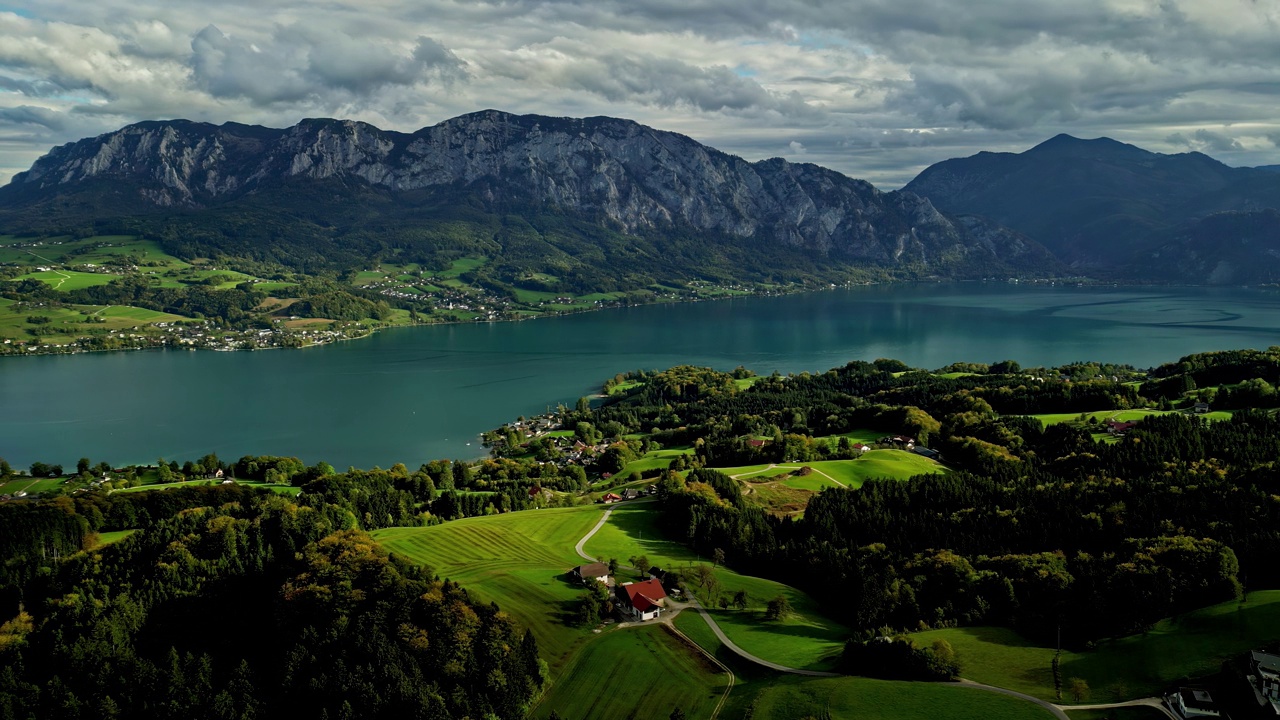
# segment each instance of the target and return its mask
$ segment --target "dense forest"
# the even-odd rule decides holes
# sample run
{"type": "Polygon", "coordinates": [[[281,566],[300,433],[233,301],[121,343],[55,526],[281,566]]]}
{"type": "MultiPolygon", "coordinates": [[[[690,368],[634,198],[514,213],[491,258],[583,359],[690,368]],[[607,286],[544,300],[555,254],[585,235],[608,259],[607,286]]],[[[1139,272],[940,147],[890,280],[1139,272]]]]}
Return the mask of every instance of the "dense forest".
{"type": "Polygon", "coordinates": [[[388,555],[363,530],[377,509],[357,502],[330,503],[305,491],[301,501],[234,484],[0,505],[6,622],[0,629],[0,718],[259,718],[263,717],[380,718],[521,717],[546,680],[535,640],[495,606],[477,603],[458,585],[436,579],[430,571],[388,555]],[[118,542],[100,548],[97,530],[123,526],[141,530],[118,542]]]}
{"type": "MultiPolygon", "coordinates": [[[[965,624],[1004,624],[1040,641],[1084,648],[1096,640],[1143,630],[1162,618],[1280,584],[1279,418],[1280,348],[1195,355],[1151,370],[1083,363],[1054,368],[1023,368],[1012,362],[956,365],[926,373],[890,360],[854,362],[826,373],[763,377],[687,366],[619,375],[606,383],[607,399],[595,407],[586,399],[541,418],[519,419],[486,436],[493,457],[477,462],[439,461],[342,472],[287,457],[216,457],[118,469],[83,458],[59,490],[0,505],[0,709],[4,718],[251,718],[298,712],[317,717],[520,717],[546,681],[533,638],[496,607],[474,602],[463,589],[384,552],[364,533],[385,527],[436,524],[468,516],[590,501],[623,483],[655,482],[660,522],[671,536],[748,574],[770,577],[806,590],[868,641],[907,630],[965,624]],[[714,469],[753,463],[800,463],[858,455],[848,433],[870,428],[942,453],[949,473],[867,481],[858,489],[828,488],[810,498],[801,516],[780,514],[751,502],[742,482],[714,469]],[[687,448],[658,468],[611,478],[641,456],[663,448],[687,448]],[[222,478],[219,483],[132,493],[145,474],[151,483],[222,478]],[[1142,421],[1104,425],[1095,414],[1139,408],[1151,411],[1142,421]],[[102,533],[134,533],[105,546],[102,533]],[[244,483],[299,490],[295,497],[244,483]]],[[[892,666],[912,677],[948,677],[955,667],[945,655],[894,643],[850,642],[846,670],[874,674],[892,666]]],[[[61,468],[34,462],[30,478],[60,474],[61,468]]],[[[20,473],[0,460],[4,481],[20,473]]]]}
{"type": "Polygon", "coordinates": [[[1240,595],[1242,585],[1273,587],[1280,583],[1280,493],[1274,463],[1280,451],[1280,419],[1264,409],[1280,404],[1275,388],[1280,349],[1200,354],[1154,369],[1144,383],[1134,368],[1091,365],[1024,369],[1011,362],[916,372],[894,361],[856,362],[823,374],[763,378],[740,390],[733,374],[685,367],[618,378],[632,387],[619,400],[575,418],[629,433],[646,431],[654,442],[692,444],[689,473],[663,472],[664,521],[669,531],[708,556],[720,549],[732,566],[806,589],[866,633],[961,624],[1008,624],[1037,639],[1083,646],[1098,639],[1143,630],[1162,618],[1240,595]],[[745,501],[740,482],[707,467],[851,457],[850,444],[815,441],[868,426],[907,435],[945,457],[952,473],[868,482],[857,490],[826,489],[810,500],[801,519],[779,517],[745,501]],[[1184,409],[1150,417],[1101,442],[1102,424],[1082,422],[1048,425],[1028,415],[1128,409],[1184,409]],[[1196,404],[1241,411],[1211,423],[1192,412],[1196,404]]]}

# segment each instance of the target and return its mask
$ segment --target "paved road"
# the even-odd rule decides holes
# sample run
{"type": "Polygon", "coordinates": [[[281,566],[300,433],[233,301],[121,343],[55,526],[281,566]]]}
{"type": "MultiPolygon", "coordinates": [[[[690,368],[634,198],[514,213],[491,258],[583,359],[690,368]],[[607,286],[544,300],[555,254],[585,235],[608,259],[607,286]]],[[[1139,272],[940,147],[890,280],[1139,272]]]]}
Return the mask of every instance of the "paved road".
{"type": "Polygon", "coordinates": [[[1036,704],[1051,713],[1058,720],[1070,720],[1062,708],[1049,702],[1020,692],[974,682],[969,680],[960,679],[956,684],[966,687],[1002,694],[1020,699],[1036,704]]]}
{"type": "Polygon", "coordinates": [[[575,550],[580,557],[594,562],[596,559],[585,553],[584,548],[585,543],[605,524],[612,512],[612,509],[607,509],[599,521],[575,546],[575,550]]]}
{"type": "Polygon", "coordinates": [[[1160,698],[1143,698],[1117,703],[1061,706],[1068,710],[1101,710],[1126,707],[1145,706],[1155,708],[1172,720],[1181,720],[1163,702],[1160,698]]]}
{"type": "MultiPolygon", "coordinates": [[[[962,679],[955,684],[970,688],[1007,695],[1038,705],[1050,713],[1058,720],[1071,720],[1064,710],[1106,709],[1135,706],[1147,706],[1157,708],[1173,720],[1179,720],[1167,710],[1158,698],[1144,698],[1120,703],[1062,706],[1016,691],[962,679]]],[[[717,637],[729,650],[748,661],[781,672],[814,677],[840,677],[837,673],[809,670],[789,667],[760,658],[746,651],[730,640],[713,618],[699,602],[690,594],[688,605],[696,609],[717,637]]],[[[595,561],[583,548],[585,544],[607,521],[613,510],[608,509],[599,521],[575,546],[576,554],[585,559],[595,561]]],[[[703,648],[704,653],[729,673],[727,668],[703,648]]],[[[676,608],[674,612],[665,613],[667,622],[682,608],[676,608]]],[[[734,678],[730,671],[730,689],[734,678]]],[[[717,715],[724,698],[716,710],[717,715]]]]}

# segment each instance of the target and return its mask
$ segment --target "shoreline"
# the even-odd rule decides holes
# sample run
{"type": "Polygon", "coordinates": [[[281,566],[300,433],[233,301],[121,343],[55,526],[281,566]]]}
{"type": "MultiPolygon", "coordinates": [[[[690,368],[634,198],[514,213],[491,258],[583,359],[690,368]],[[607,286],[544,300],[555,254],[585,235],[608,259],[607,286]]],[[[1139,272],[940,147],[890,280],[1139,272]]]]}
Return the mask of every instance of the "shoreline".
{"type": "Polygon", "coordinates": [[[277,350],[304,350],[345,342],[363,340],[385,330],[439,326],[490,324],[522,322],[576,315],[611,309],[719,301],[736,299],[778,297],[815,292],[828,292],[841,289],[898,286],[917,284],[934,285],[979,283],[1018,286],[1032,285],[1039,286],[1134,288],[1184,288],[1238,290],[1278,290],[1280,286],[1271,284],[1230,286],[1105,281],[1087,278],[1058,278],[952,279],[935,278],[925,279],[849,282],[838,285],[800,286],[788,289],[774,289],[708,297],[662,298],[649,302],[585,306],[581,308],[519,317],[488,318],[479,320],[450,320],[374,326],[357,335],[335,338],[328,341],[295,346],[239,347],[230,348],[164,344],[134,347],[90,349],[80,348],[65,350],[61,348],[36,351],[0,351],[0,358],[75,355],[97,353],[178,350],[211,352],[251,352],[277,350]]]}

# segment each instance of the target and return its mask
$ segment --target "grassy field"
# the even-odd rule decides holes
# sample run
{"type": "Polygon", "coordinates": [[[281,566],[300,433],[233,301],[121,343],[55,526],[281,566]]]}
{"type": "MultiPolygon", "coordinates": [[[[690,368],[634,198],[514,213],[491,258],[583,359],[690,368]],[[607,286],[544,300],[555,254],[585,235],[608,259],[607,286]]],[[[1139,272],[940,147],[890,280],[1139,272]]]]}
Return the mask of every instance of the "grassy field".
{"type": "MultiPolygon", "coordinates": [[[[1136,409],[1132,410],[1109,410],[1084,413],[1086,420],[1091,417],[1096,418],[1100,424],[1110,420],[1125,422],[1139,420],[1150,416],[1174,413],[1189,414],[1184,411],[1167,411],[1147,409],[1136,409]]],[[[1080,420],[1081,413],[1056,413],[1054,414],[1042,414],[1030,416],[1039,420],[1046,427],[1054,424],[1076,422],[1080,420]]],[[[1228,411],[1216,411],[1196,415],[1209,420],[1216,421],[1230,418],[1233,414],[1228,411]]]]}
{"type": "Polygon", "coordinates": [[[792,487],[815,490],[821,488],[823,479],[831,480],[846,487],[858,488],[868,479],[883,478],[904,480],[915,475],[948,472],[947,468],[937,462],[903,450],[885,449],[868,451],[858,458],[851,460],[835,460],[780,464],[772,468],[768,464],[723,468],[717,468],[720,472],[746,480],[755,481],[759,478],[785,474],[805,466],[812,468],[816,473],[804,478],[795,478],[787,482],[792,487]]]}
{"type": "Polygon", "coordinates": [[[12,236],[0,236],[0,264],[40,265],[55,264],[82,265],[86,264],[105,265],[121,261],[146,267],[179,268],[188,267],[187,263],[165,253],[157,242],[129,236],[94,236],[77,240],[67,236],[37,240],[33,238],[16,238],[12,236]]]}
{"type": "Polygon", "coordinates": [[[21,340],[40,343],[63,344],[81,336],[85,330],[117,330],[130,329],[139,325],[186,319],[175,315],[127,306],[99,306],[77,305],[58,307],[35,307],[0,298],[0,339],[21,340]],[[36,327],[51,329],[57,334],[37,336],[29,335],[27,330],[36,327]],[[27,321],[32,316],[49,317],[49,322],[36,326],[27,321]],[[90,322],[90,316],[100,318],[103,322],[90,322]]]}
{"type": "Polygon", "coordinates": [[[462,583],[479,598],[494,602],[532,630],[555,675],[577,647],[591,633],[565,625],[582,593],[581,587],[567,578],[566,571],[583,562],[574,551],[574,544],[594,526],[603,512],[597,505],[572,508],[538,510],[457,520],[437,526],[418,528],[393,528],[374,532],[374,536],[391,551],[433,568],[438,575],[462,583]]]}
{"type": "Polygon", "coordinates": [[[98,540],[98,547],[106,546],[122,540],[139,531],[136,529],[127,529],[129,530],[113,531],[99,533],[98,540]]]}
{"type": "MultiPolygon", "coordinates": [[[[116,490],[115,492],[137,492],[157,490],[196,485],[209,485],[220,484],[222,480],[195,479],[187,481],[164,483],[153,483],[147,484],[145,475],[143,484],[135,487],[116,490]]],[[[301,492],[301,488],[292,486],[254,481],[235,481],[239,484],[250,487],[266,488],[279,494],[296,496],[301,492]]]]}
{"type": "Polygon", "coordinates": [[[735,686],[721,717],[730,718],[744,717],[795,720],[808,717],[848,718],[886,720],[1048,720],[1050,715],[1033,704],[1009,697],[948,684],[884,681],[853,677],[831,678],[809,678],[775,673],[746,662],[726,649],[698,615],[683,613],[674,620],[676,627],[731,668],[736,676],[735,686]]]}
{"type": "Polygon", "coordinates": [[[35,279],[50,285],[58,290],[67,291],[108,284],[122,276],[111,274],[56,270],[51,270],[27,274],[16,278],[17,280],[30,279],[35,279]]]}
{"type": "Polygon", "coordinates": [[[677,707],[689,718],[708,718],[723,695],[729,677],[725,673],[663,625],[645,627],[610,630],[586,643],[566,666],[564,679],[555,683],[531,714],[531,718],[547,718],[553,709],[559,716],[576,720],[605,720],[633,718],[666,718],[677,707]]]}
{"type": "Polygon", "coordinates": [[[1080,710],[1068,712],[1068,716],[1073,720],[1167,720],[1168,716],[1156,708],[1145,706],[1137,706],[1102,710],[1080,710]]]}
{"type": "MultiPolygon", "coordinates": [[[[1177,679],[1214,673],[1225,659],[1280,637],[1280,590],[1251,592],[1245,604],[1232,601],[1159,622],[1150,632],[1100,643],[1095,650],[1079,653],[1063,652],[1062,678],[1083,678],[1092,690],[1092,701],[1101,702],[1153,695],[1177,679]]],[[[919,633],[914,636],[920,644],[927,645],[937,638],[947,639],[958,653],[966,678],[1019,691],[1047,699],[1054,698],[1051,665],[1054,649],[1031,644],[1009,629],[982,627],[937,630],[919,633]]]]}
{"type": "MultiPolygon", "coordinates": [[[[742,575],[721,566],[715,573],[720,584],[719,595],[714,597],[705,591],[698,591],[705,606],[714,609],[717,596],[731,598],[737,590],[746,590],[748,598],[748,609],[710,610],[729,638],[741,647],[765,659],[794,667],[824,669],[829,667],[832,656],[840,651],[849,632],[845,627],[820,612],[815,601],[802,591],[770,580],[742,575]],[[765,604],[779,595],[786,596],[795,613],[784,621],[764,621],[763,616],[765,604]]],[[[696,562],[707,562],[709,558],[700,558],[680,544],[666,539],[654,522],[656,516],[647,503],[616,505],[609,521],[583,546],[586,552],[596,557],[616,558],[624,565],[631,556],[643,554],[653,563],[668,569],[677,569],[696,562]]],[[[630,579],[624,571],[619,571],[620,579],[630,579]]]]}
{"type": "Polygon", "coordinates": [[[626,478],[633,472],[653,474],[668,467],[674,458],[683,454],[692,454],[692,448],[687,446],[676,448],[665,448],[647,453],[642,457],[625,465],[614,477],[626,478]]]}
{"type": "Polygon", "coordinates": [[[0,485],[0,494],[12,494],[23,490],[29,495],[35,495],[42,492],[58,490],[63,484],[65,479],[59,478],[34,478],[25,476],[20,478],[16,478],[0,485]]]}

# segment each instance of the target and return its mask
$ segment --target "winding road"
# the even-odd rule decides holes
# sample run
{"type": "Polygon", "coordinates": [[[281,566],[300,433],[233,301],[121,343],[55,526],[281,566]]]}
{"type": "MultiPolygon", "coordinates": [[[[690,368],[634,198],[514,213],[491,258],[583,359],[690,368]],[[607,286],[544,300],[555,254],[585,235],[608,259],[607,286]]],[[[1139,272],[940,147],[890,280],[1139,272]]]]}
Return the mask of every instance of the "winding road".
{"type": "MultiPolygon", "coordinates": [[[[718,714],[734,684],[734,676],[730,669],[706,650],[683,634],[671,624],[671,620],[685,607],[692,607],[699,613],[722,644],[732,652],[748,661],[779,672],[815,677],[840,677],[835,673],[794,668],[769,661],[749,653],[731,641],[699,601],[690,594],[688,603],[676,605],[673,612],[665,615],[662,621],[666,623],[672,631],[689,642],[729,675],[729,685],[712,715],[713,720],[718,714]]],[[[1159,698],[1143,698],[1117,703],[1062,706],[1024,693],[963,679],[959,679],[953,684],[963,687],[1006,695],[1035,704],[1050,713],[1057,720],[1070,720],[1066,710],[1092,710],[1142,706],[1152,707],[1162,712],[1172,720],[1179,720],[1164,705],[1159,698]]],[[[584,546],[607,522],[613,510],[608,508],[596,524],[575,546],[576,553],[582,558],[593,562],[597,559],[585,553],[584,546]]]]}

